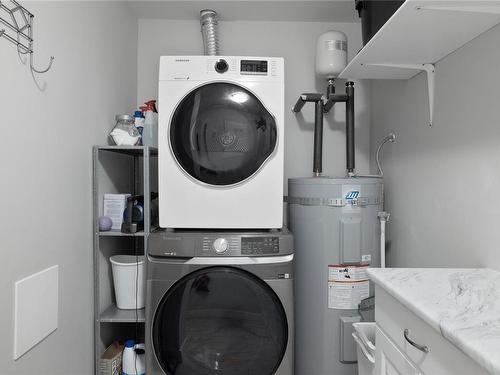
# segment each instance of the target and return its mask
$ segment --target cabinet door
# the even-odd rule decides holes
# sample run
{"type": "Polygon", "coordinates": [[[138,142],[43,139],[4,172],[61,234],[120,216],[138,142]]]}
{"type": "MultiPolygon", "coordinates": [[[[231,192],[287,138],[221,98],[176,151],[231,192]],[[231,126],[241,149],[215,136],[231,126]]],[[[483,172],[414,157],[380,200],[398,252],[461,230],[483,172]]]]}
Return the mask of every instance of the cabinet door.
{"type": "Polygon", "coordinates": [[[377,327],[376,336],[376,375],[423,375],[412,362],[409,361],[406,357],[390,340],[379,327],[377,327]]]}

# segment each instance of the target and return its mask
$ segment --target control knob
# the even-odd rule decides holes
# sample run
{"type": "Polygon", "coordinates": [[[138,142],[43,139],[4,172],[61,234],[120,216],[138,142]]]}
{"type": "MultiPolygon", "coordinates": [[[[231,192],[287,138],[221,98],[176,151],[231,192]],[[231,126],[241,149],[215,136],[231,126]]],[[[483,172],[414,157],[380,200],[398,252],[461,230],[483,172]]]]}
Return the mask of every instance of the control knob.
{"type": "Polygon", "coordinates": [[[215,64],[215,68],[216,72],[221,73],[225,73],[229,68],[229,66],[226,60],[222,59],[219,59],[215,64]]]}
{"type": "Polygon", "coordinates": [[[228,243],[227,239],[223,238],[217,238],[213,243],[213,248],[217,254],[221,254],[227,251],[228,247],[228,243]]]}

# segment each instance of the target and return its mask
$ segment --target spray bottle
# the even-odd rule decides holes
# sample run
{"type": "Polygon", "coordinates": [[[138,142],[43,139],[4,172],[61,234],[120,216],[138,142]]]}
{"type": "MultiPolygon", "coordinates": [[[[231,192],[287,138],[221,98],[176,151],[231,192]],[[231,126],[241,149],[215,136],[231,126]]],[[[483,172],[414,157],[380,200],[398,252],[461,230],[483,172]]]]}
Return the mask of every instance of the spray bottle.
{"type": "Polygon", "coordinates": [[[143,145],[148,146],[157,147],[158,143],[158,126],[157,119],[156,100],[150,100],[145,103],[146,109],[144,116],[145,116],[143,135],[142,140],[143,138],[143,145]]]}

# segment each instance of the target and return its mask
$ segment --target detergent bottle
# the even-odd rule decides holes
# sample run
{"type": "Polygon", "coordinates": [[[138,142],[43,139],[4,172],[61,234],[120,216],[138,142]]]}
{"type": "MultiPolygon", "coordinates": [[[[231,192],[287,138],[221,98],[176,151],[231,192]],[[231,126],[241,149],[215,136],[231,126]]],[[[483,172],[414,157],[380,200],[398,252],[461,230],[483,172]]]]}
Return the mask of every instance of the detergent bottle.
{"type": "Polygon", "coordinates": [[[123,351],[122,358],[122,375],[145,375],[145,348],[144,344],[135,344],[135,340],[127,340],[125,343],[125,347],[123,351]]]}
{"type": "Polygon", "coordinates": [[[158,125],[156,105],[156,100],[150,100],[145,103],[146,109],[144,116],[145,116],[143,134],[142,139],[144,146],[158,147],[158,125]]]}

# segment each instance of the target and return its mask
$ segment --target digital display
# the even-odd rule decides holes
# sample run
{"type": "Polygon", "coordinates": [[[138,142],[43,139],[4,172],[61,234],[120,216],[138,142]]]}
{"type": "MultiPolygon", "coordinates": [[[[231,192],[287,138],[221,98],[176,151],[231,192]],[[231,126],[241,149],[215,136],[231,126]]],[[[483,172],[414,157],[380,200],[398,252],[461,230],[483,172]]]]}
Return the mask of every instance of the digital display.
{"type": "Polygon", "coordinates": [[[268,254],[274,254],[279,253],[279,237],[243,237],[241,240],[241,249],[242,255],[268,254]]]}
{"type": "Polygon", "coordinates": [[[268,71],[268,63],[269,62],[265,61],[245,60],[241,60],[241,74],[248,74],[253,75],[251,74],[260,75],[267,75],[268,71]]]}

